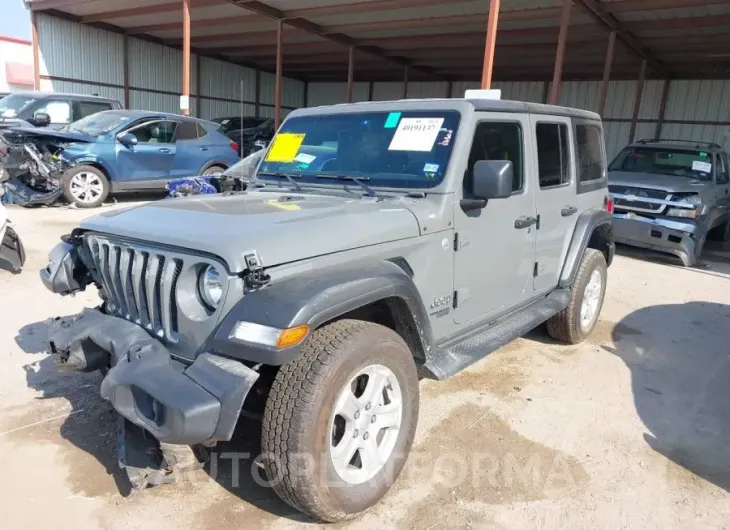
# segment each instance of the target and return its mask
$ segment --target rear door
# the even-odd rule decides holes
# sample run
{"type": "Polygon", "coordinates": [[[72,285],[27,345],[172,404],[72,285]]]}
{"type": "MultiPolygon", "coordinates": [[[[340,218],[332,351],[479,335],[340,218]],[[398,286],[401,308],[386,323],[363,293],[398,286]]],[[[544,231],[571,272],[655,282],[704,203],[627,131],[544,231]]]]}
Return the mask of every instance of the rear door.
{"type": "Polygon", "coordinates": [[[454,280],[456,295],[454,319],[458,324],[485,321],[519,305],[533,294],[530,286],[533,270],[536,227],[532,221],[536,220],[534,197],[534,182],[527,178],[532,172],[531,157],[526,155],[532,150],[529,119],[526,115],[490,113],[478,117],[463,187],[463,199],[469,199],[468,185],[475,163],[480,160],[511,160],[514,169],[513,192],[509,198],[489,200],[483,209],[463,211],[458,200],[454,204],[455,234],[455,255],[454,280]]]}
{"type": "Polygon", "coordinates": [[[537,179],[536,201],[540,224],[537,234],[535,253],[534,289],[540,293],[552,290],[557,284],[566,252],[572,236],[580,208],[575,188],[575,170],[571,123],[570,118],[531,115],[532,133],[535,139],[535,152],[537,163],[537,179]]]}
{"type": "Polygon", "coordinates": [[[174,137],[178,123],[170,120],[155,120],[131,128],[126,131],[134,135],[139,143],[135,145],[125,145],[117,141],[115,145],[119,179],[117,185],[123,189],[127,187],[138,189],[163,187],[169,177],[176,149],[174,137]]]}
{"type": "Polygon", "coordinates": [[[198,175],[203,167],[212,159],[214,154],[209,142],[204,135],[201,138],[201,127],[193,120],[182,120],[176,131],[175,142],[176,151],[174,157],[170,173],[170,178],[176,178],[194,176],[198,175]]]}

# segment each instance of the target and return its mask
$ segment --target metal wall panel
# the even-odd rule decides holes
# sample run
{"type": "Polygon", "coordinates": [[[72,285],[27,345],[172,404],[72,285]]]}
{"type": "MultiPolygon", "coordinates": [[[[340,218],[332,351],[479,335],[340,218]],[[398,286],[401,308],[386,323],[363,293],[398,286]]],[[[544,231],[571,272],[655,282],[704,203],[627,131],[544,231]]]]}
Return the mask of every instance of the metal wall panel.
{"type": "Polygon", "coordinates": [[[542,103],[544,88],[544,82],[494,82],[493,89],[502,89],[502,99],[508,100],[532,102],[537,103],[542,103]]]}
{"type": "MultiPolygon", "coordinates": [[[[155,93],[137,90],[130,90],[130,108],[140,110],[149,110],[157,112],[174,113],[179,113],[179,96],[155,93]]],[[[191,98],[191,106],[194,106],[195,102],[194,98],[191,98]]],[[[191,109],[191,115],[194,115],[194,109],[191,109]]]]}
{"type": "MultiPolygon", "coordinates": [[[[310,82],[308,89],[308,99],[307,106],[311,107],[316,106],[346,103],[347,95],[347,82],[310,82]]],[[[353,98],[354,102],[368,101],[369,83],[365,82],[356,82],[353,86],[353,98]]]]}
{"type": "Polygon", "coordinates": [[[123,89],[119,88],[106,87],[78,82],[74,82],[42,79],[41,82],[41,91],[48,91],[63,92],[90,95],[96,95],[114,99],[118,101],[123,105],[124,95],[123,89]]]}
{"type": "Polygon", "coordinates": [[[460,81],[453,83],[451,95],[452,98],[463,98],[465,94],[466,90],[475,89],[480,89],[480,82],[478,81],[470,82],[460,81]]]}
{"type": "Polygon", "coordinates": [[[402,99],[403,93],[403,82],[375,82],[373,89],[373,101],[381,101],[398,100],[402,99]]]}
{"type": "Polygon", "coordinates": [[[678,80],[671,83],[667,101],[666,120],[717,121],[730,122],[730,80],[699,80],[683,81],[678,80]]]}
{"type": "MultiPolygon", "coordinates": [[[[298,108],[304,105],[304,82],[285,77],[284,76],[282,84],[282,106],[298,108]]],[[[267,72],[261,72],[260,79],[261,86],[260,97],[260,102],[272,105],[275,103],[275,75],[267,72]]]]}
{"type": "Polygon", "coordinates": [[[123,39],[121,35],[39,13],[38,19],[39,48],[41,56],[41,74],[57,77],[123,85],[122,59],[123,55],[123,39]]]}
{"type": "Polygon", "coordinates": [[[213,59],[202,57],[200,66],[201,78],[201,96],[210,96],[240,101],[254,102],[256,91],[256,72],[252,69],[213,59]]]}
{"type": "MultiPolygon", "coordinates": [[[[129,81],[131,86],[136,88],[162,90],[180,94],[182,89],[182,51],[134,38],[129,38],[129,81]]],[[[191,93],[196,85],[194,62],[191,56],[191,93]]],[[[119,61],[123,60],[120,54],[119,61]]]]}
{"type": "Polygon", "coordinates": [[[254,116],[255,112],[255,105],[247,104],[242,105],[238,103],[207,99],[203,98],[201,101],[201,113],[200,117],[208,120],[220,117],[225,117],[240,116],[242,112],[244,116],[254,116]]]}
{"type": "Polygon", "coordinates": [[[720,125],[682,124],[670,124],[663,125],[662,134],[663,138],[689,139],[699,141],[714,142],[726,149],[730,149],[730,143],[729,139],[730,133],[728,126],[720,125]]]}
{"type": "Polygon", "coordinates": [[[637,81],[613,81],[609,83],[607,95],[606,108],[604,117],[618,119],[629,119],[632,117],[637,85],[637,81]]]}
{"type": "Polygon", "coordinates": [[[631,124],[626,122],[606,122],[604,125],[604,130],[607,158],[610,162],[626,144],[628,140],[630,132],[631,124]]]}
{"type": "MultiPolygon", "coordinates": [[[[410,82],[408,86],[407,98],[413,99],[443,98],[447,97],[448,86],[448,82],[410,82]]],[[[401,89],[401,96],[402,94],[402,87],[401,89]]]]}

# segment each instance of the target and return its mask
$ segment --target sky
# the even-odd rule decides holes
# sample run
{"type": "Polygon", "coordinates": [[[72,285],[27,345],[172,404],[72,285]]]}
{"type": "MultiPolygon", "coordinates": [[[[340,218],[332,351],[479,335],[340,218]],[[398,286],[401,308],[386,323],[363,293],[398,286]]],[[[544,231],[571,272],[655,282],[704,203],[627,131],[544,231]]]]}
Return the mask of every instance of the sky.
{"type": "Polygon", "coordinates": [[[30,40],[31,36],[29,11],[25,7],[22,0],[0,0],[4,4],[2,8],[2,16],[0,16],[0,35],[30,40]]]}

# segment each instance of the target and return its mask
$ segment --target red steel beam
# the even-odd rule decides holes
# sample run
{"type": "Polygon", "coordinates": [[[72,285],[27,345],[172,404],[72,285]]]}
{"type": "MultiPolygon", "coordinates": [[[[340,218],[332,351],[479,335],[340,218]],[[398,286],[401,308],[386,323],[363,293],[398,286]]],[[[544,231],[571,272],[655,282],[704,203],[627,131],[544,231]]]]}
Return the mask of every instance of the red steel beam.
{"type": "Polygon", "coordinates": [[[607,98],[608,87],[610,78],[613,61],[616,38],[616,32],[614,31],[610,33],[606,54],[599,103],[597,111],[600,116],[604,115],[607,98]]]}
{"type": "Polygon", "coordinates": [[[190,0],[182,0],[183,23],[182,25],[183,29],[182,78],[182,93],[183,97],[187,98],[187,109],[182,109],[182,113],[189,116],[190,98],[190,49],[191,45],[190,32],[190,0]]]}
{"type": "Polygon", "coordinates": [[[33,66],[34,80],[34,90],[40,90],[40,82],[41,82],[40,65],[39,37],[38,33],[37,12],[31,12],[31,21],[32,43],[33,66]]]}
{"type": "Polygon", "coordinates": [[[483,63],[481,85],[481,89],[490,89],[491,87],[493,73],[496,42],[498,28],[500,4],[500,0],[490,0],[489,11],[487,25],[483,63]]]}
{"type": "MultiPolygon", "coordinates": [[[[218,18],[212,18],[197,20],[193,20],[196,28],[215,27],[234,25],[240,30],[245,32],[246,26],[254,27],[261,22],[268,20],[267,18],[256,14],[251,14],[236,17],[218,18]]],[[[143,34],[161,31],[177,30],[180,26],[182,22],[177,21],[175,22],[163,23],[129,27],[125,28],[126,32],[131,35],[138,34],[143,34]]]]}
{"type": "Polygon", "coordinates": [[[665,119],[668,97],[669,92],[671,83],[671,79],[667,79],[664,83],[660,102],[660,106],[657,124],[655,130],[654,139],[661,139],[662,130],[665,119]]]}
{"type": "Polygon", "coordinates": [[[200,118],[202,115],[202,91],[201,68],[201,56],[196,54],[196,59],[195,63],[196,67],[196,87],[195,91],[196,95],[196,116],[200,118]]]}
{"type": "MultiPolygon", "coordinates": [[[[107,22],[114,19],[136,16],[143,16],[169,12],[176,12],[179,8],[179,1],[173,1],[168,3],[127,8],[119,10],[95,13],[81,17],[81,22],[85,23],[94,22],[107,22]]],[[[195,0],[195,8],[205,7],[225,4],[225,0],[195,0]]]]}
{"type": "Polygon", "coordinates": [[[648,64],[648,60],[644,59],[641,64],[639,76],[637,83],[636,95],[632,117],[631,126],[629,137],[629,143],[633,143],[635,139],[635,135],[639,117],[643,94],[648,64]]]}
{"type": "Polygon", "coordinates": [[[572,0],[563,0],[559,33],[554,70],[550,103],[553,105],[557,105],[559,98],[559,94],[563,68],[568,31],[570,19],[570,15],[572,4],[572,0]]]}
{"type": "Polygon", "coordinates": [[[354,71],[354,47],[350,46],[348,54],[348,69],[347,92],[347,102],[352,104],[353,100],[354,71]]]}
{"type": "Polygon", "coordinates": [[[123,90],[124,108],[128,109],[130,105],[130,98],[129,75],[129,39],[125,34],[123,37],[123,90]]]}
{"type": "Polygon", "coordinates": [[[275,112],[274,116],[275,124],[275,128],[277,131],[281,123],[281,111],[283,62],[283,21],[278,19],[277,26],[277,42],[276,65],[275,94],[275,112]]]}

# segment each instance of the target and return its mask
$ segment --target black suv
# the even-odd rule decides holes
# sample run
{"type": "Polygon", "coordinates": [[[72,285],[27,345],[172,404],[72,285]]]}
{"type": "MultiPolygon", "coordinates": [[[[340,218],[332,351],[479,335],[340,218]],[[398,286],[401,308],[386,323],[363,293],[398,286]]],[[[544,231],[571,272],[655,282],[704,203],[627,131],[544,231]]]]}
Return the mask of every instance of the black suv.
{"type": "Polygon", "coordinates": [[[95,96],[49,92],[31,92],[16,92],[0,99],[0,130],[12,127],[25,127],[32,126],[59,129],[73,122],[100,111],[121,109],[122,105],[117,100],[95,96]]]}

